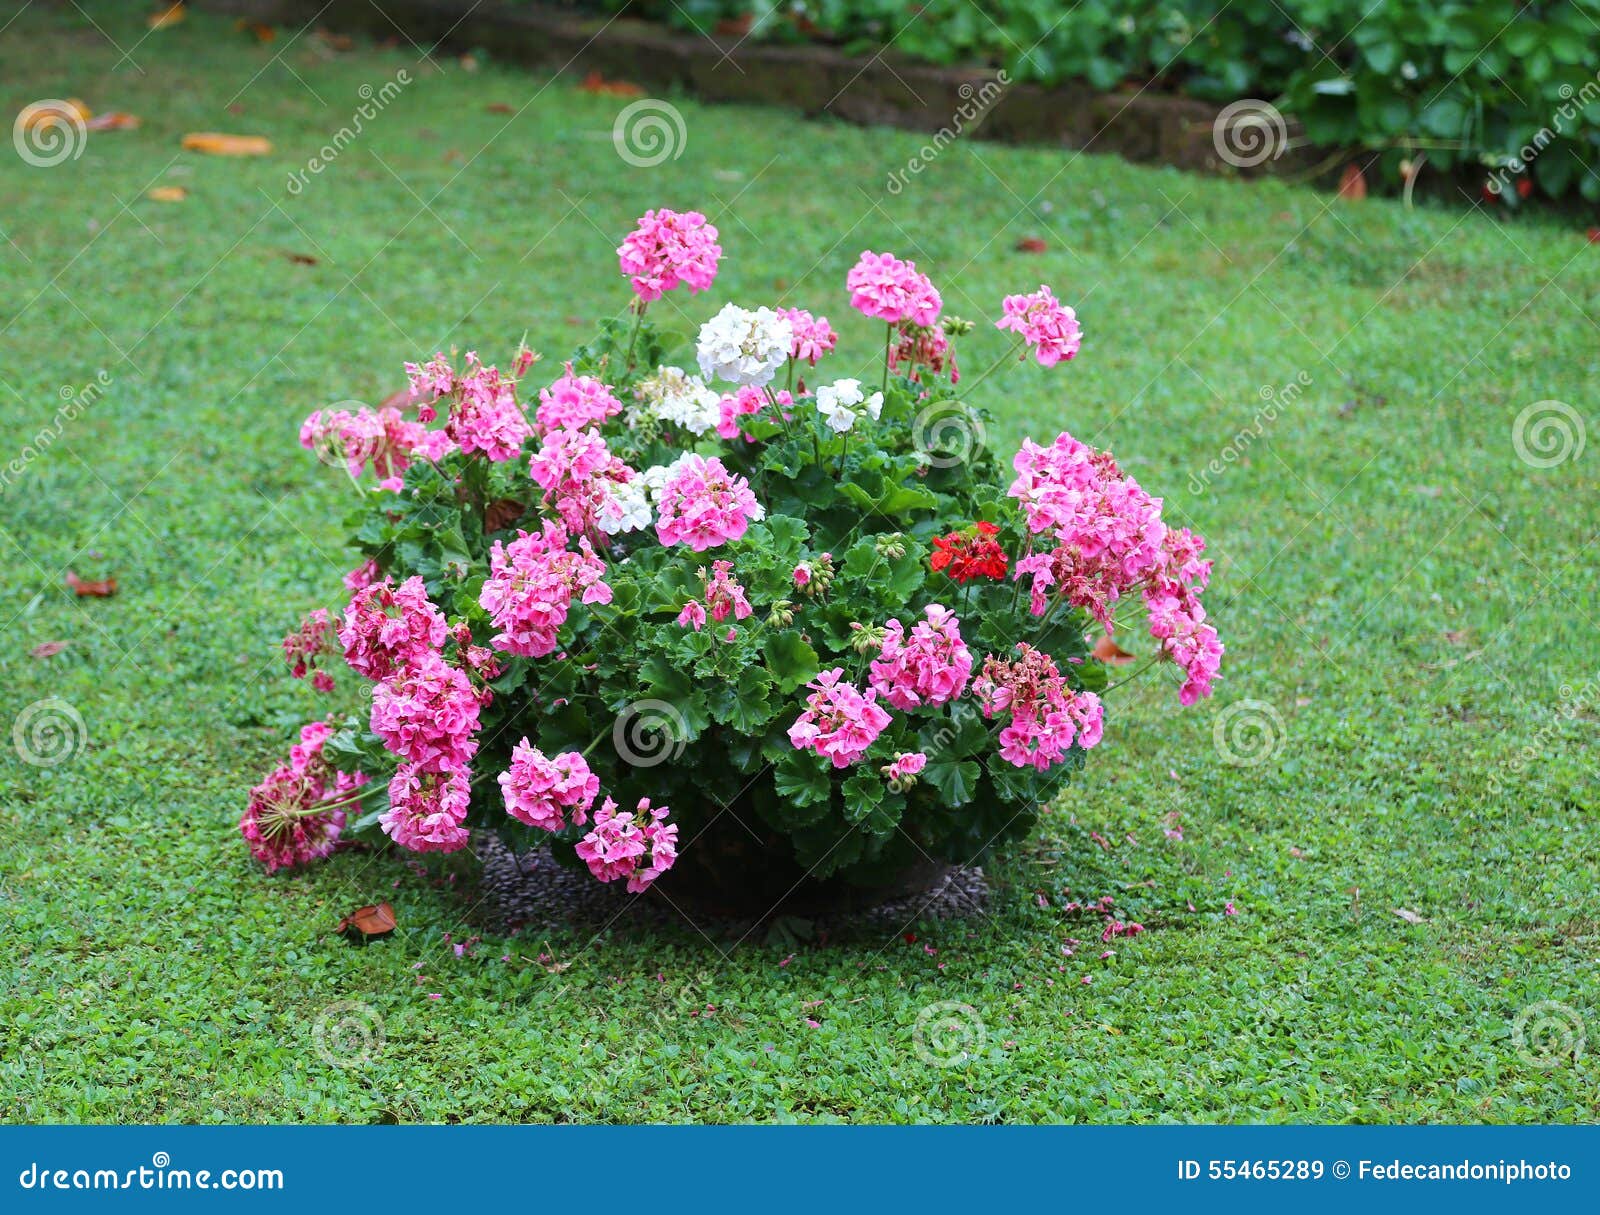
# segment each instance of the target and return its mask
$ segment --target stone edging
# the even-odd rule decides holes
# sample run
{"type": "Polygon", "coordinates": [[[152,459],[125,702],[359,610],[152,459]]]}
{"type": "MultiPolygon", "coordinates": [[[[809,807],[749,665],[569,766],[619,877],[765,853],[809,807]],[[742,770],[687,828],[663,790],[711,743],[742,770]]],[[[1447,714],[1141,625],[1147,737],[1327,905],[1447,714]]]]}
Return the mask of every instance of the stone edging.
{"type": "Polygon", "coordinates": [[[1164,164],[1206,172],[1263,173],[1303,167],[1309,158],[1292,152],[1242,171],[1221,161],[1212,137],[1218,107],[1193,99],[1153,93],[1100,93],[1085,85],[1003,84],[998,69],[940,67],[882,56],[864,60],[823,45],[780,46],[675,32],[638,20],[576,16],[543,7],[483,0],[462,16],[463,3],[442,0],[312,0],[202,0],[206,8],[289,26],[314,23],[341,32],[392,38],[402,33],[420,45],[488,49],[492,55],[537,69],[589,73],[662,91],[680,89],[702,100],[785,105],[801,112],[936,134],[954,132],[1002,142],[1042,144],[1117,154],[1133,162],[1164,164]]]}

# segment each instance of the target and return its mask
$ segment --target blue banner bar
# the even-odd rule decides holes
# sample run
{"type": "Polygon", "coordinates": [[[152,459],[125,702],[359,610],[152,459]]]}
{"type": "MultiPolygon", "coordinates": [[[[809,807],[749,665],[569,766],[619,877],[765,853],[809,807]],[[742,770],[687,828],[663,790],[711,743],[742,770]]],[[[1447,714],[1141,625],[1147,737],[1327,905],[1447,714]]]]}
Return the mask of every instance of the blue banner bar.
{"type": "Polygon", "coordinates": [[[983,1211],[1027,1202],[1040,1212],[1082,1209],[1086,1203],[1169,1202],[1174,1212],[1318,1210],[1414,1212],[1448,1206],[1452,1213],[1513,1210],[1600,1211],[1600,1131],[1592,1127],[1502,1128],[1149,1127],[1145,1128],[535,1127],[0,1127],[0,1211],[118,1209],[339,1208],[370,1213],[470,1210],[473,1203],[515,1203],[514,1209],[637,1206],[642,1212],[803,1212],[818,1215],[842,1206],[878,1210],[983,1211]]]}

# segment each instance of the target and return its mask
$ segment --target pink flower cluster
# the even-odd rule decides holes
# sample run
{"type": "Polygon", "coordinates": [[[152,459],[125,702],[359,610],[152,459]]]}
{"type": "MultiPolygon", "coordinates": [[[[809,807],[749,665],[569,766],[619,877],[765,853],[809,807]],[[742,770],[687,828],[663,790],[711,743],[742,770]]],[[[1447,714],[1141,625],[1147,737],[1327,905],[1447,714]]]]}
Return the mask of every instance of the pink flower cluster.
{"type": "Polygon", "coordinates": [[[1033,350],[1040,366],[1050,367],[1061,361],[1071,360],[1078,352],[1081,342],[1081,330],[1073,309],[1060,303],[1047,286],[1041,285],[1038,292],[1007,296],[1003,301],[1003,316],[996,324],[996,329],[1016,331],[1033,350]]]}
{"type": "Polygon", "coordinates": [[[324,656],[339,653],[335,628],[327,609],[317,608],[303,617],[299,628],[283,637],[282,648],[294,679],[304,679],[308,672],[312,674],[312,685],[319,692],[330,692],[334,686],[333,676],[319,667],[319,660],[324,656]]]}
{"type": "Polygon", "coordinates": [[[973,682],[973,694],[979,698],[986,718],[1005,712],[1011,719],[999,734],[1000,756],[1017,767],[1032,766],[1042,771],[1063,760],[1074,743],[1086,750],[1100,742],[1103,728],[1103,706],[1094,692],[1072,692],[1052,658],[1022,642],[1015,647],[1019,657],[1008,662],[993,655],[987,656],[980,674],[973,682]]]}
{"type": "Polygon", "coordinates": [[[908,321],[920,326],[932,326],[938,318],[942,305],[941,297],[927,276],[917,271],[914,262],[902,260],[890,254],[881,254],[865,251],[847,276],[846,284],[851,293],[850,305],[868,317],[895,324],[908,321]]]}
{"type": "Polygon", "coordinates": [[[718,231],[700,212],[679,213],[666,209],[647,211],[617,250],[621,272],[630,278],[633,289],[641,301],[648,304],[682,283],[695,293],[708,288],[714,280],[722,250],[717,243],[718,231]]]}
{"type": "Polygon", "coordinates": [[[778,315],[789,322],[793,336],[790,357],[796,360],[804,360],[814,367],[821,357],[835,349],[838,341],[838,336],[825,316],[815,316],[805,309],[778,309],[778,315]]]}
{"type": "Polygon", "coordinates": [[[380,479],[388,480],[402,473],[415,457],[437,461],[454,446],[444,433],[430,431],[421,423],[405,419],[397,408],[385,407],[375,411],[364,406],[354,412],[332,409],[314,411],[303,423],[298,437],[302,447],[315,452],[325,459],[332,457],[342,460],[354,478],[363,475],[369,465],[380,479]]]}
{"type": "Polygon", "coordinates": [[[421,772],[453,772],[466,769],[477,748],[476,733],[479,725],[480,697],[466,672],[445,660],[441,654],[430,650],[418,656],[407,668],[380,682],[374,691],[369,725],[390,750],[421,772]]]}
{"type": "Polygon", "coordinates": [[[883,773],[892,784],[903,787],[913,782],[914,777],[925,769],[927,757],[923,752],[899,753],[895,759],[883,769],[883,773]]]}
{"type": "Polygon", "coordinates": [[[715,561],[709,579],[703,566],[698,573],[705,584],[704,603],[693,599],[685,605],[677,618],[677,623],[682,627],[691,627],[697,632],[704,626],[708,614],[715,623],[722,623],[731,613],[736,621],[749,617],[753,611],[744,589],[732,576],[733,564],[727,561],[715,561]]]}
{"type": "Polygon", "coordinates": [[[670,468],[657,496],[658,516],[656,522],[657,539],[664,545],[684,544],[698,552],[741,538],[751,522],[764,518],[764,512],[745,479],[730,472],[719,460],[690,453],[680,458],[670,468]]]}
{"type": "Polygon", "coordinates": [[[926,619],[915,624],[908,637],[900,621],[892,618],[886,626],[879,657],[870,664],[870,686],[889,703],[899,709],[940,706],[956,698],[965,690],[972,668],[972,657],[959,632],[959,621],[949,609],[935,603],[925,609],[926,619]]]}
{"type": "Polygon", "coordinates": [[[924,327],[906,322],[897,329],[895,342],[888,350],[888,367],[891,372],[899,372],[902,367],[907,368],[907,376],[914,382],[921,381],[924,372],[933,377],[942,376],[948,366],[950,384],[959,383],[960,375],[956,363],[954,347],[945,331],[938,325],[924,327]]]}
{"type": "Polygon", "coordinates": [[[1050,535],[1056,547],[1034,552],[1016,563],[1014,578],[1032,575],[1031,608],[1035,615],[1044,615],[1051,594],[1060,594],[1110,628],[1112,606],[1120,596],[1152,574],[1161,563],[1166,529],[1160,517],[1161,505],[1121,471],[1109,453],[1094,450],[1063,431],[1049,448],[1025,440],[1013,463],[1018,475],[1008,492],[1019,501],[1031,533],[1050,535]]]}
{"type": "Polygon", "coordinates": [[[560,523],[546,519],[540,532],[529,533],[519,530],[518,538],[507,544],[496,541],[491,554],[490,575],[480,591],[479,604],[490,613],[493,626],[502,631],[492,639],[494,647],[515,655],[542,657],[556,650],[558,630],[565,622],[575,593],[587,604],[611,602],[612,592],[603,579],[607,566],[595,555],[587,537],[580,537],[577,552],[567,550],[569,534],[560,523]]]}
{"type": "Polygon", "coordinates": [[[264,865],[268,874],[330,855],[346,823],[345,809],[335,804],[368,779],[363,775],[334,771],[322,755],[323,744],[333,730],[327,722],[317,721],[302,727],[299,743],[290,749],[290,762],[273,770],[265,779],[251,790],[249,801],[238,826],[253,856],[264,865]]]}
{"type": "Polygon", "coordinates": [[[1186,676],[1179,693],[1180,703],[1187,706],[1212,694],[1212,683],[1219,669],[1224,650],[1214,626],[1208,623],[1199,596],[1209,580],[1211,562],[1199,559],[1205,543],[1186,529],[1168,530],[1163,547],[1167,560],[1144,591],[1150,634],[1161,642],[1163,651],[1182,668],[1186,676]]]}
{"type": "Polygon", "coordinates": [[[601,424],[621,411],[622,404],[609,387],[596,378],[584,375],[575,375],[569,361],[563,375],[539,393],[540,404],[535,415],[539,431],[545,434],[562,429],[575,429],[601,424]]]}
{"type": "Polygon", "coordinates": [[[649,797],[640,799],[633,812],[618,812],[616,803],[608,797],[596,813],[593,827],[576,846],[576,855],[585,862],[593,876],[604,883],[625,877],[629,893],[641,893],[658,877],[672,867],[677,858],[678,825],[665,822],[669,807],[652,807],[649,797]]]}
{"type": "Polygon", "coordinates": [[[348,604],[339,636],[348,666],[372,680],[383,680],[415,663],[425,654],[435,652],[444,644],[449,631],[444,617],[429,599],[422,578],[413,576],[396,588],[388,577],[357,590],[348,604]]]}
{"type": "Polygon", "coordinates": [[[526,824],[553,832],[561,831],[568,826],[568,810],[571,824],[582,825],[588,821],[588,812],[599,792],[599,781],[579,752],[567,752],[549,758],[524,737],[515,745],[510,768],[498,776],[508,814],[526,824]]]}
{"type": "Polygon", "coordinates": [[[389,807],[378,820],[382,830],[404,848],[416,852],[452,852],[465,848],[470,838],[465,824],[470,798],[470,774],[465,767],[447,771],[430,770],[419,764],[406,762],[399,765],[388,786],[389,807]]]}
{"type": "Polygon", "coordinates": [[[858,761],[892,720],[891,715],[876,703],[877,690],[862,692],[851,684],[842,682],[843,668],[834,668],[821,674],[807,686],[813,691],[806,701],[806,709],[788,731],[788,736],[795,749],[812,751],[830,761],[835,768],[844,768],[858,761]]]}
{"type": "Polygon", "coordinates": [[[529,464],[532,478],[544,491],[544,502],[556,510],[568,530],[577,535],[597,528],[602,512],[613,499],[615,486],[631,481],[637,474],[625,462],[612,454],[598,431],[592,428],[583,430],[561,428],[549,433],[529,464]]]}
{"type": "MultiPolygon", "coordinates": [[[[483,365],[474,351],[465,353],[463,370],[457,374],[443,354],[437,354],[427,364],[405,363],[412,393],[420,399],[419,416],[425,423],[437,417],[437,401],[446,396],[451,397],[447,422],[441,434],[467,454],[482,452],[492,461],[503,462],[516,458],[533,429],[515,395],[515,380],[504,376],[496,367],[483,365]]],[[[519,356],[519,367],[526,364],[519,356]]]]}

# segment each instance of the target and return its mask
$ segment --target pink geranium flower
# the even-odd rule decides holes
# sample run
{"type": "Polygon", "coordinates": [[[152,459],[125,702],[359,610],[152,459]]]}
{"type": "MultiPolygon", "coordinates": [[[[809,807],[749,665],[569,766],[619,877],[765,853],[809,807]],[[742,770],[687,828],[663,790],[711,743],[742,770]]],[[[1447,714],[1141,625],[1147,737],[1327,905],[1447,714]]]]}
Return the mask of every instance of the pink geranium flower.
{"type": "Polygon", "coordinates": [[[926,275],[917,272],[914,262],[902,260],[892,255],[865,251],[847,276],[847,286],[851,293],[850,305],[867,316],[893,324],[909,321],[921,326],[932,326],[938,318],[942,305],[940,295],[926,275]]]}
{"type": "Polygon", "coordinates": [[[751,522],[760,520],[765,514],[745,479],[730,472],[719,460],[690,453],[682,457],[668,469],[657,498],[658,511],[656,530],[659,541],[666,545],[683,544],[698,552],[741,538],[751,522]]]}
{"type": "Polygon", "coordinates": [[[629,278],[636,295],[647,304],[682,284],[695,293],[708,288],[714,280],[722,250],[717,241],[719,231],[699,212],[678,213],[664,208],[647,212],[617,250],[621,272],[629,278]]]}
{"type": "Polygon", "coordinates": [[[523,737],[514,748],[510,768],[498,776],[508,814],[527,824],[554,832],[562,830],[568,825],[568,811],[571,824],[582,825],[587,821],[588,812],[599,792],[599,781],[579,752],[565,752],[550,759],[523,737]]]}
{"type": "Polygon", "coordinates": [[[862,692],[850,684],[841,682],[844,673],[841,667],[820,674],[808,687],[812,690],[804,711],[787,733],[795,749],[812,751],[830,761],[835,768],[847,767],[858,761],[892,720],[891,715],[876,703],[877,691],[862,692]]]}
{"type": "Polygon", "coordinates": [[[1050,367],[1061,361],[1071,360],[1078,352],[1081,342],[1081,330],[1073,309],[1060,303],[1047,286],[1041,285],[1038,291],[1027,295],[1010,295],[1003,300],[1003,316],[996,324],[996,329],[1016,331],[1033,350],[1039,365],[1050,367]]]}

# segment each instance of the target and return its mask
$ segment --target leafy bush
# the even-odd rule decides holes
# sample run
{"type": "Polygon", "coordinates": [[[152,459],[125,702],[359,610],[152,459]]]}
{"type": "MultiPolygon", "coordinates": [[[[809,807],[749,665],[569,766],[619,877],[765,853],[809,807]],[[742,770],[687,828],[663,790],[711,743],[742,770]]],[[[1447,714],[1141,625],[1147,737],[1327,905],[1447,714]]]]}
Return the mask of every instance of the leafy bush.
{"type": "MultiPolygon", "coordinates": [[[[866,252],[847,278],[852,306],[884,327],[882,380],[805,384],[838,341],[828,320],[801,310],[723,308],[700,332],[695,352],[704,379],[667,364],[673,342],[646,313],[665,291],[709,287],[722,252],[703,215],[650,212],[618,251],[636,299],[545,386],[531,415],[518,394],[537,357],[523,348],[506,374],[468,354],[409,365],[409,405],[312,414],[301,442],[350,474],[361,499],[350,526],[364,562],[345,579],[353,593],[340,619],[319,608],[283,644],[294,674],[330,691],[341,663],[372,682],[368,717],[311,723],[284,764],[254,790],[240,828],[268,870],[325,855],[344,832],[346,807],[365,809],[353,829],[378,829],[413,851],[456,851],[476,826],[553,841],[559,853],[638,891],[685,857],[713,869],[721,853],[703,833],[725,814],[797,872],[870,883],[926,856],[964,860],[1026,832],[1101,736],[1106,669],[1090,653],[1085,633],[1142,597],[1158,658],[1181,667],[1183,704],[1207,695],[1223,650],[1198,601],[1210,570],[1197,537],[1161,523],[1161,508],[1110,457],[1061,434],[1048,447],[1024,442],[1008,490],[986,441],[987,418],[957,395],[956,344],[971,324],[943,314],[938,289],[910,262],[866,252]]],[[[997,326],[1016,335],[1018,355],[1051,367],[1078,354],[1077,317],[1043,288],[1005,299],[997,326]]]]}
{"type": "Polygon", "coordinates": [[[1600,84],[1592,53],[1600,34],[1600,0],[1450,0],[1436,4],[1360,0],[1238,0],[1226,5],[1195,0],[1086,1],[1066,8],[1055,0],[929,0],[914,7],[895,0],[794,0],[790,3],[702,0],[669,3],[605,0],[604,6],[703,31],[750,19],[752,37],[789,41],[819,38],[868,54],[885,47],[931,63],[1003,65],[1012,79],[1047,84],[1084,80],[1098,89],[1151,86],[1221,103],[1247,97],[1275,102],[1303,124],[1312,145],[1381,151],[1391,180],[1422,151],[1437,168],[1484,168],[1494,192],[1515,203],[1518,193],[1504,188],[1526,172],[1545,194],[1600,201],[1600,84]]]}

